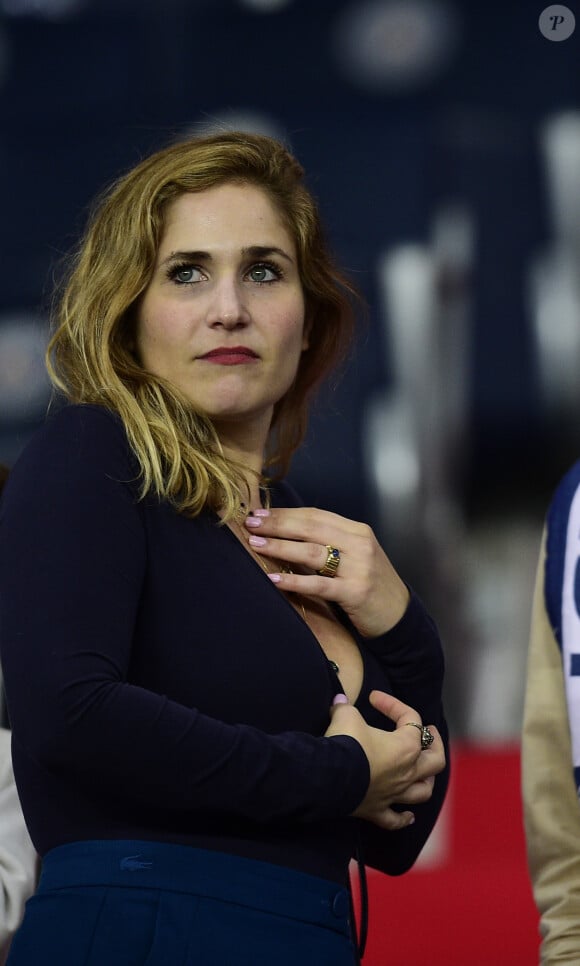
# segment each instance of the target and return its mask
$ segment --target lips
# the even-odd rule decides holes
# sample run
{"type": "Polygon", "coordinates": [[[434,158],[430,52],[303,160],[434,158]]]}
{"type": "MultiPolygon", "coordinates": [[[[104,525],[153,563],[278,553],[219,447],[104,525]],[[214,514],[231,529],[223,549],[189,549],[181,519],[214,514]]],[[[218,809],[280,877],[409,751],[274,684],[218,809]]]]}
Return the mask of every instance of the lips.
{"type": "Polygon", "coordinates": [[[216,348],[199,357],[200,359],[223,365],[235,365],[247,363],[252,361],[258,359],[258,355],[252,350],[244,346],[235,346],[231,347],[220,347],[216,348]]]}

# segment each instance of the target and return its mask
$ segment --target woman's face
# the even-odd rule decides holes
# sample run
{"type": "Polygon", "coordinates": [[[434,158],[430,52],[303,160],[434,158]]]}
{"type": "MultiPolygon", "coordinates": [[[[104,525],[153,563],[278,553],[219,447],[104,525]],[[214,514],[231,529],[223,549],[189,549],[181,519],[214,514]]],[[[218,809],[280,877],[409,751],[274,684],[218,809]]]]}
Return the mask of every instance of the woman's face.
{"type": "Polygon", "coordinates": [[[267,194],[257,186],[228,183],[201,192],[184,194],[169,205],[153,275],[140,303],[137,316],[137,352],[145,369],[172,382],[216,423],[256,419],[267,429],[270,424],[274,404],[284,396],[294,380],[307,340],[304,325],[304,298],[297,265],[295,245],[267,194]]]}

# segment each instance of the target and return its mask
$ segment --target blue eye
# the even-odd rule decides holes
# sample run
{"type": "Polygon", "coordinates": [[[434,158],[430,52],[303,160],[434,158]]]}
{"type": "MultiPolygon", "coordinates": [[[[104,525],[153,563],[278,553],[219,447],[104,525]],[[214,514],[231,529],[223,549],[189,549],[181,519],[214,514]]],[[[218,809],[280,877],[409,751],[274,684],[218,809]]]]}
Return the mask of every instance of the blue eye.
{"type": "Polygon", "coordinates": [[[169,278],[177,284],[183,285],[199,282],[202,275],[201,269],[191,265],[176,265],[171,268],[169,273],[169,278]]]}
{"type": "Polygon", "coordinates": [[[252,281],[259,283],[267,283],[275,281],[281,278],[282,273],[277,266],[267,263],[258,263],[249,270],[248,274],[252,281]]]}

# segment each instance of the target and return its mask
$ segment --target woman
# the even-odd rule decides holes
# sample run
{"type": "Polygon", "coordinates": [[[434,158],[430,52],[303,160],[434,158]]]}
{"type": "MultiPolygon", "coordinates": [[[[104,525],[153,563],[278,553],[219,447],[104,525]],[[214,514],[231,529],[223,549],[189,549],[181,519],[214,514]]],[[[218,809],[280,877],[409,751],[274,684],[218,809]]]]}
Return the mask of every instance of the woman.
{"type": "Polygon", "coordinates": [[[301,167],[277,141],[256,135],[227,133],[171,146],[144,161],[114,186],[98,205],[70,272],[49,353],[52,378],[69,402],[29,445],[11,475],[0,522],[0,635],[14,739],[15,772],[31,835],[44,861],[41,881],[12,950],[11,966],[44,961],[66,964],[351,964],[356,961],[347,891],[350,856],[395,875],[411,867],[434,823],[445,793],[445,728],[441,705],[442,657],[436,631],[365,525],[301,504],[281,478],[304,433],[309,395],[345,349],[350,333],[349,289],[334,268],[324,245],[315,204],[303,185],[301,167]]]}

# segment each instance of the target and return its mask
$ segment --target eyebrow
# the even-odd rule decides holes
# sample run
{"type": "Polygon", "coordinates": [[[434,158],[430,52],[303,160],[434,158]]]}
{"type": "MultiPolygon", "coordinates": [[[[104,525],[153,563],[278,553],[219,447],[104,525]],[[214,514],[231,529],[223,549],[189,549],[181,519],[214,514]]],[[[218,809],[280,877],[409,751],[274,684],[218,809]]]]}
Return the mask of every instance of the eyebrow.
{"type": "MultiPolygon", "coordinates": [[[[283,250],[274,246],[260,246],[256,245],[247,247],[241,249],[242,257],[265,258],[276,255],[282,258],[293,264],[294,260],[283,250]]],[[[161,264],[164,265],[178,261],[199,261],[212,262],[213,256],[208,252],[200,250],[190,250],[188,251],[177,251],[171,252],[169,256],[163,260],[161,264]]]]}

